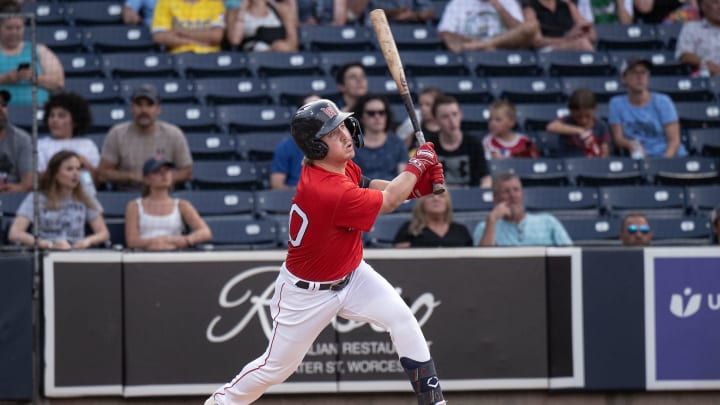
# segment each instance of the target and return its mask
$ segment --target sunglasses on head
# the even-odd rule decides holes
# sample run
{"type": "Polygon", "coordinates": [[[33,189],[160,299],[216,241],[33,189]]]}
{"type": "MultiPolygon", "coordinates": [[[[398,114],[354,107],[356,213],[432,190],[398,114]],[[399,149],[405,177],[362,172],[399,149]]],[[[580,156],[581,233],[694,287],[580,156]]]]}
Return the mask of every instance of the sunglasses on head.
{"type": "Polygon", "coordinates": [[[647,225],[642,225],[638,226],[633,224],[629,225],[627,229],[630,234],[634,234],[639,231],[640,233],[645,234],[649,233],[651,228],[647,225]]]}
{"type": "Polygon", "coordinates": [[[365,110],[364,113],[369,116],[377,116],[375,115],[383,116],[387,113],[386,112],[385,110],[365,110]]]}

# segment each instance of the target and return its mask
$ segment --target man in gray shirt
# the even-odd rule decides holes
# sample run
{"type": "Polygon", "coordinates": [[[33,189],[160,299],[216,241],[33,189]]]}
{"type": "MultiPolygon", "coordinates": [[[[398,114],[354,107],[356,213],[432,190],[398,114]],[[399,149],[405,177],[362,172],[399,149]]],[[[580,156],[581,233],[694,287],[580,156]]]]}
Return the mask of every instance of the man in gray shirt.
{"type": "Polygon", "coordinates": [[[10,124],[8,120],[8,104],[10,100],[10,93],[5,90],[0,90],[0,192],[22,192],[29,191],[32,187],[32,140],[29,134],[22,130],[10,124]]]}

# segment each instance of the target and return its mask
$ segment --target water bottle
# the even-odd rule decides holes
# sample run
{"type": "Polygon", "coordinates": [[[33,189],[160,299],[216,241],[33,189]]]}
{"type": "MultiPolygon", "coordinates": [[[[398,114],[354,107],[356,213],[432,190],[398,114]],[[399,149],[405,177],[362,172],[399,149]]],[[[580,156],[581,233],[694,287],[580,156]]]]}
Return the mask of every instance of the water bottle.
{"type": "Polygon", "coordinates": [[[631,151],[631,158],[634,159],[641,160],[639,159],[644,159],[644,154],[642,146],[636,141],[634,142],[633,143],[633,147],[631,151]]]}

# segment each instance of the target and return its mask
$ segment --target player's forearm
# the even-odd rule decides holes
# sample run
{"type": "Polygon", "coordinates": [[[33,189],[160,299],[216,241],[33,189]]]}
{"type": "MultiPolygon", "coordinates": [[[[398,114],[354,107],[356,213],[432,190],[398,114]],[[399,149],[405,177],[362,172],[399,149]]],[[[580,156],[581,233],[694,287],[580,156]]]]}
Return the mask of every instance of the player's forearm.
{"type": "Polygon", "coordinates": [[[382,214],[388,213],[393,211],[396,209],[405,201],[412,191],[417,181],[415,175],[409,172],[402,172],[400,174],[387,184],[383,191],[383,203],[380,212],[382,214]]]}

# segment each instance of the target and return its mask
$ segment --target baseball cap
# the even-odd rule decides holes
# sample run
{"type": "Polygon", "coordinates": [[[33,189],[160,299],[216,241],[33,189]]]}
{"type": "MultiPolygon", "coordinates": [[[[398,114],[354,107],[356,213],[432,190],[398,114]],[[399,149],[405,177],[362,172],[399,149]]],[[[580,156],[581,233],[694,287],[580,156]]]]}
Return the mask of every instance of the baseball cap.
{"type": "Polygon", "coordinates": [[[4,89],[0,89],[0,96],[4,101],[5,105],[9,103],[11,99],[11,95],[8,91],[4,89]]]}
{"type": "Polygon", "coordinates": [[[150,158],[144,163],[143,168],[143,175],[145,176],[151,173],[158,171],[160,168],[165,167],[174,168],[175,164],[162,158],[150,158]]]}
{"type": "Polygon", "coordinates": [[[623,61],[620,69],[621,75],[624,75],[627,70],[639,64],[643,64],[649,71],[652,67],[652,64],[650,60],[640,57],[630,57],[623,61]]]}
{"type": "Polygon", "coordinates": [[[157,90],[152,84],[142,84],[134,89],[131,95],[131,99],[133,102],[141,98],[145,98],[155,103],[159,103],[159,98],[157,90]]]}

